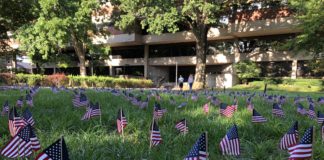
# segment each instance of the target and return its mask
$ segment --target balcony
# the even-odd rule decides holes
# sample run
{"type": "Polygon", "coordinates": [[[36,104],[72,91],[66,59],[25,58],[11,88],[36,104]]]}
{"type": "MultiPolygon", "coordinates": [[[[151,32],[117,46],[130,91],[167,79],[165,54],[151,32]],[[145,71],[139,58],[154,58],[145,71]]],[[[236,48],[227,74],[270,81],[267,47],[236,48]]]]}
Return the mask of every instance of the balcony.
{"type": "Polygon", "coordinates": [[[112,60],[107,60],[107,64],[113,66],[139,66],[144,65],[144,58],[128,58],[126,59],[116,58],[117,57],[110,59],[112,60]]]}

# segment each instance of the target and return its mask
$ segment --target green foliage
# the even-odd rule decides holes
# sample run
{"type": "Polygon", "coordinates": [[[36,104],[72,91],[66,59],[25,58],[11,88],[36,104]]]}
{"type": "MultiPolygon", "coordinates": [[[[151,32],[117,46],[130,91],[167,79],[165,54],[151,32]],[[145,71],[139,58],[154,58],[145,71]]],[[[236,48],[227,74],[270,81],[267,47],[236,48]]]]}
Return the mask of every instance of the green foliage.
{"type": "MultiPolygon", "coordinates": [[[[96,46],[92,45],[91,38],[89,33],[96,33],[95,27],[91,20],[92,12],[99,8],[99,1],[95,0],[71,0],[67,1],[63,0],[39,0],[39,11],[37,15],[38,16],[37,20],[19,29],[17,37],[21,45],[20,49],[26,52],[29,56],[33,57],[40,53],[42,59],[57,62],[54,58],[58,56],[53,53],[58,52],[60,48],[72,47],[67,44],[71,44],[74,48],[78,48],[75,51],[78,57],[84,57],[89,46],[91,54],[95,47],[100,47],[105,48],[105,46],[96,46]]],[[[64,64],[67,65],[67,61],[59,62],[60,65],[64,64]]],[[[80,61],[80,65],[85,65],[85,63],[80,61]]],[[[95,52],[98,54],[102,52],[95,52]]],[[[105,55],[108,53],[106,50],[105,55]]],[[[102,51],[106,49],[101,49],[102,51]]]]}
{"type": "Polygon", "coordinates": [[[294,8],[296,11],[297,17],[300,23],[298,27],[302,30],[302,33],[298,35],[295,39],[288,44],[290,48],[291,47],[297,50],[305,50],[313,52],[315,54],[319,54],[317,53],[323,52],[324,48],[324,11],[323,13],[324,8],[324,4],[323,0],[309,0],[305,1],[299,0],[289,0],[290,7],[294,8]]]}
{"type": "MultiPolygon", "coordinates": [[[[154,100],[150,100],[148,110],[140,110],[122,97],[117,97],[108,92],[98,92],[87,90],[85,93],[91,101],[100,103],[102,115],[101,122],[99,116],[88,121],[80,121],[81,118],[86,111],[86,108],[77,108],[72,107],[72,101],[73,93],[61,92],[57,94],[52,93],[49,89],[41,89],[34,97],[34,107],[30,108],[35,120],[35,131],[43,149],[50,145],[61,136],[65,138],[71,160],[128,160],[133,159],[138,160],[142,159],[159,160],[179,160],[184,158],[194,144],[196,140],[203,131],[208,131],[208,143],[209,157],[211,160],[234,159],[261,159],[278,160],[287,159],[288,155],[287,151],[278,150],[278,143],[283,134],[288,131],[290,127],[295,120],[299,120],[300,124],[299,129],[299,135],[302,136],[306,128],[317,123],[306,116],[301,116],[296,113],[296,108],[291,105],[293,101],[292,97],[299,95],[305,97],[309,95],[316,99],[322,95],[311,93],[297,93],[281,92],[279,93],[287,96],[287,102],[281,106],[286,114],[286,118],[279,119],[271,115],[272,103],[265,103],[262,99],[257,97],[253,99],[254,106],[259,113],[268,119],[268,122],[264,124],[251,124],[251,113],[247,111],[245,107],[240,107],[246,105],[246,97],[239,97],[238,110],[232,118],[225,118],[219,114],[219,109],[216,107],[210,107],[210,112],[207,116],[203,111],[202,107],[206,101],[205,97],[200,97],[196,103],[189,100],[187,107],[182,110],[175,109],[175,106],[168,103],[169,94],[161,94],[161,106],[169,111],[158,122],[162,137],[163,143],[157,147],[153,148],[149,151],[149,139],[150,135],[149,130],[152,119],[152,112],[154,100]],[[240,140],[242,154],[239,158],[230,156],[223,156],[219,148],[219,143],[233,123],[237,123],[240,140]],[[124,142],[122,135],[116,133],[116,119],[117,113],[119,108],[123,108],[128,124],[124,131],[124,142]],[[188,135],[182,135],[177,132],[174,127],[175,123],[185,117],[188,123],[189,131],[188,135]]],[[[1,106],[7,99],[12,107],[18,98],[25,95],[25,91],[14,90],[10,91],[0,91],[0,102],[1,106]]],[[[0,122],[1,127],[0,132],[2,136],[0,140],[1,146],[4,146],[10,139],[7,116],[3,116],[0,122]]],[[[316,127],[316,134],[313,149],[314,159],[321,159],[324,155],[319,133],[320,127],[316,127]]],[[[223,93],[216,96],[224,103],[231,104],[233,100],[223,93]]],[[[187,100],[181,96],[177,95],[173,97],[175,98],[177,104],[187,100]]],[[[324,108],[318,106],[317,111],[324,112],[324,108]]],[[[269,91],[269,94],[278,94],[278,92],[273,91],[269,91]]],[[[35,155],[42,150],[31,156],[30,159],[34,159],[35,155]]],[[[140,91],[135,94],[141,95],[140,91]]],[[[308,104],[302,101],[303,105],[308,104]]]]}
{"type": "MultiPolygon", "coordinates": [[[[152,87],[154,83],[150,80],[141,79],[137,79],[129,78],[131,79],[118,78],[102,76],[76,76],[72,75],[66,76],[63,74],[46,75],[32,74],[20,74],[12,75],[8,73],[0,73],[0,83],[3,83],[7,85],[12,85],[16,83],[22,84],[26,83],[31,86],[38,84],[45,86],[50,86],[54,85],[63,86],[69,86],[73,87],[77,86],[81,86],[85,84],[90,87],[108,87],[125,88],[131,88],[129,87],[138,88],[152,87]]],[[[87,86],[82,86],[85,87],[87,86]]]]}
{"type": "Polygon", "coordinates": [[[247,60],[243,61],[241,61],[235,64],[234,66],[238,76],[240,79],[245,80],[249,78],[254,78],[258,77],[261,72],[261,70],[257,65],[257,64],[251,61],[247,60]]]}
{"type": "Polygon", "coordinates": [[[250,81],[248,85],[236,85],[232,88],[235,89],[241,89],[258,90],[262,91],[264,89],[264,85],[268,83],[268,90],[278,90],[282,91],[301,92],[317,92],[324,91],[324,80],[320,79],[300,79],[280,78],[265,78],[261,81],[255,81],[251,82],[250,81]]]}

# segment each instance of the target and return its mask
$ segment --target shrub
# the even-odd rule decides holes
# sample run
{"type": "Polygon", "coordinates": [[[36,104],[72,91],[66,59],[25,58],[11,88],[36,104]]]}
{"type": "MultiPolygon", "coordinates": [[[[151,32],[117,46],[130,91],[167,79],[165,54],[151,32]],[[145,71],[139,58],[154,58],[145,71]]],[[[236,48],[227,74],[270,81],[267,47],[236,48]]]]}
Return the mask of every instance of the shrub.
{"type": "Polygon", "coordinates": [[[0,84],[2,84],[13,85],[15,82],[15,75],[10,73],[0,73],[0,84]]]}
{"type": "Polygon", "coordinates": [[[245,60],[240,62],[239,62],[234,65],[235,68],[238,76],[242,81],[243,83],[247,83],[247,81],[249,78],[253,78],[258,77],[261,72],[261,70],[257,65],[257,64],[249,60],[245,60]]]}
{"type": "Polygon", "coordinates": [[[45,84],[48,85],[53,86],[51,85],[61,86],[65,86],[67,85],[69,81],[67,80],[69,80],[67,76],[64,75],[66,74],[60,73],[56,74],[46,76],[45,80],[45,84]]]}

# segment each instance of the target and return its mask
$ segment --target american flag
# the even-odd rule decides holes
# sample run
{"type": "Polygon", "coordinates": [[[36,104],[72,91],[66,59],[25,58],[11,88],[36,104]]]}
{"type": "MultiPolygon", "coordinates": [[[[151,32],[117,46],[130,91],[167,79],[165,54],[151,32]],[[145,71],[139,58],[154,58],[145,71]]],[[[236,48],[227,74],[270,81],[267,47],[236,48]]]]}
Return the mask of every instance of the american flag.
{"type": "Polygon", "coordinates": [[[3,157],[13,158],[22,157],[26,157],[32,154],[32,150],[33,150],[32,146],[31,135],[31,126],[29,125],[27,125],[16,134],[9,142],[1,151],[1,155],[5,156],[3,157]]]}
{"type": "Polygon", "coordinates": [[[247,104],[247,108],[251,113],[253,111],[254,107],[255,106],[251,103],[249,103],[247,104]]]}
{"type": "Polygon", "coordinates": [[[237,108],[233,105],[229,106],[227,106],[226,109],[222,110],[221,115],[225,116],[226,117],[232,117],[236,109],[237,108]]]}
{"type": "Polygon", "coordinates": [[[289,160],[306,159],[310,159],[312,156],[312,151],[313,133],[313,127],[309,127],[311,128],[308,128],[300,142],[297,145],[289,147],[288,150],[288,151],[290,155],[289,160]]]}
{"type": "Polygon", "coordinates": [[[324,104],[324,97],[319,97],[318,100],[319,105],[320,104],[324,104]]]}
{"type": "Polygon", "coordinates": [[[206,133],[202,133],[200,137],[196,142],[188,154],[184,159],[185,160],[207,160],[208,156],[207,149],[207,143],[206,138],[207,140],[207,135],[206,133]]]}
{"type": "Polygon", "coordinates": [[[216,98],[218,97],[213,96],[211,102],[214,106],[215,104],[215,106],[220,104],[221,103],[219,99],[216,98]]]}
{"type": "Polygon", "coordinates": [[[227,104],[225,103],[220,103],[220,107],[219,112],[221,115],[223,111],[227,108],[227,104]]]}
{"type": "Polygon", "coordinates": [[[254,109],[253,108],[252,122],[255,123],[260,123],[267,122],[267,119],[262,116],[254,109]]]}
{"type": "Polygon", "coordinates": [[[33,99],[31,95],[29,94],[27,94],[26,97],[26,104],[30,106],[31,108],[33,105],[33,99]]]}
{"type": "Polygon", "coordinates": [[[209,113],[209,106],[207,102],[203,107],[203,111],[207,114],[209,113]]]}
{"type": "Polygon", "coordinates": [[[9,111],[9,103],[7,99],[3,105],[2,111],[1,114],[4,115],[8,113],[9,111]]]}
{"type": "Polygon", "coordinates": [[[283,137],[281,138],[279,146],[282,150],[288,149],[288,147],[296,145],[298,141],[298,121],[296,121],[293,125],[283,137]]]}
{"type": "Polygon", "coordinates": [[[316,114],[314,108],[314,104],[310,103],[309,108],[308,114],[309,118],[314,119],[316,118],[316,114]]]}
{"type": "Polygon", "coordinates": [[[176,123],[175,128],[181,132],[179,133],[183,133],[186,134],[188,132],[188,128],[186,119],[184,119],[180,120],[180,121],[176,123]]]}
{"type": "Polygon", "coordinates": [[[69,160],[69,157],[67,147],[65,143],[63,136],[62,138],[58,140],[41,152],[35,159],[36,160],[69,160]]]}
{"type": "Polygon", "coordinates": [[[307,111],[306,111],[301,103],[297,103],[297,112],[301,114],[302,115],[308,114],[307,113],[307,111]]]}
{"type": "Polygon", "coordinates": [[[324,121],[324,114],[320,113],[320,111],[318,111],[317,118],[317,120],[318,124],[322,124],[324,121]]]}
{"type": "Polygon", "coordinates": [[[26,125],[25,121],[19,116],[17,112],[15,107],[14,107],[10,110],[9,115],[8,124],[10,133],[13,138],[19,131],[20,130],[26,125]]]}
{"type": "Polygon", "coordinates": [[[40,143],[37,137],[33,128],[31,126],[30,129],[30,136],[31,146],[32,150],[37,151],[40,149],[41,149],[40,143]]]}
{"type": "Polygon", "coordinates": [[[166,110],[162,109],[159,103],[155,102],[154,107],[154,114],[153,112],[154,119],[157,119],[162,118],[162,117],[166,110]]]}
{"type": "Polygon", "coordinates": [[[73,106],[78,107],[86,106],[90,103],[89,102],[86,96],[87,95],[85,95],[81,93],[80,95],[75,95],[75,96],[72,100],[73,106]]]}
{"type": "Polygon", "coordinates": [[[100,106],[98,102],[95,104],[94,104],[90,102],[89,107],[88,107],[86,112],[82,118],[81,120],[88,120],[92,118],[93,117],[97,116],[101,116],[101,111],[100,106]]]}
{"type": "Polygon", "coordinates": [[[122,133],[123,129],[127,126],[128,123],[126,118],[122,109],[119,109],[117,117],[117,129],[118,133],[122,133]]]}
{"type": "Polygon", "coordinates": [[[153,147],[159,145],[161,142],[162,144],[162,138],[160,132],[160,131],[157,124],[156,123],[154,119],[151,126],[151,128],[150,143],[150,147],[153,147]]]}
{"type": "Polygon", "coordinates": [[[227,133],[220,143],[220,147],[223,155],[233,155],[237,156],[240,155],[240,143],[238,133],[237,127],[234,123],[234,125],[227,133]]]}
{"type": "Polygon", "coordinates": [[[30,124],[32,126],[35,124],[32,114],[28,108],[26,108],[23,114],[23,120],[24,120],[26,124],[30,124]]]}
{"type": "Polygon", "coordinates": [[[273,105],[272,114],[275,116],[282,117],[286,116],[285,115],[282,109],[278,103],[274,103],[273,105]]]}
{"type": "Polygon", "coordinates": [[[22,96],[17,100],[16,105],[18,107],[22,107],[24,102],[23,101],[23,97],[22,96]]]}
{"type": "Polygon", "coordinates": [[[186,106],[187,104],[187,102],[183,102],[176,108],[182,108],[186,106]]]}

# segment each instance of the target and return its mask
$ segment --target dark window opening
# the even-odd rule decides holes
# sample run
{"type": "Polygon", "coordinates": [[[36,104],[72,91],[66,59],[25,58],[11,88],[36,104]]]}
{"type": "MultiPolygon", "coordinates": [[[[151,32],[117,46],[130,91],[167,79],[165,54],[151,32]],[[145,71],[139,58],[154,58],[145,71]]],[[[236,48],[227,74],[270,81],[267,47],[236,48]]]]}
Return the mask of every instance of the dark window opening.
{"type": "Polygon", "coordinates": [[[128,47],[115,47],[111,49],[111,54],[113,59],[116,58],[116,59],[119,58],[144,58],[144,46],[132,46],[128,47]]]}
{"type": "Polygon", "coordinates": [[[150,58],[159,57],[169,57],[188,56],[195,56],[196,54],[196,52],[195,43],[183,43],[179,44],[171,44],[157,45],[153,45],[149,47],[149,56],[150,58]]]}

